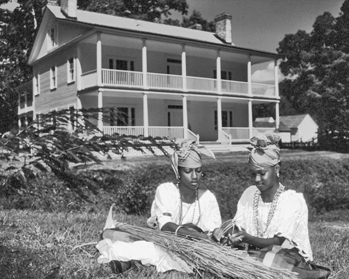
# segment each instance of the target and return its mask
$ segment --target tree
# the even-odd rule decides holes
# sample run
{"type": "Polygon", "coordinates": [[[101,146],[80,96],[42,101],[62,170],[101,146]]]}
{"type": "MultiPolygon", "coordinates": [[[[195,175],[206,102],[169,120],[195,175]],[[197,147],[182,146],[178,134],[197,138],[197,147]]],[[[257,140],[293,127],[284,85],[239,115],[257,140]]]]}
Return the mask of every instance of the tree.
{"type": "MultiPolygon", "coordinates": [[[[42,15],[41,10],[46,4],[46,0],[18,0],[19,7],[12,12],[4,9],[0,9],[0,95],[0,133],[7,131],[13,127],[16,123],[17,94],[15,90],[16,86],[30,80],[32,75],[31,67],[27,63],[35,38],[37,27],[41,20],[42,15]]],[[[10,1],[2,1],[3,4],[10,1]]]]}
{"type": "Polygon", "coordinates": [[[310,113],[315,119],[319,125],[320,129],[324,131],[336,131],[340,133],[344,136],[349,130],[349,44],[349,0],[346,0],[341,9],[341,13],[339,17],[335,18],[327,12],[317,18],[310,33],[303,31],[299,31],[293,35],[286,35],[284,39],[279,43],[278,53],[285,55],[286,59],[281,63],[280,68],[286,78],[280,85],[281,92],[290,102],[297,111],[304,113],[310,113]]]}
{"type": "Polygon", "coordinates": [[[122,155],[130,149],[155,154],[155,150],[160,150],[163,154],[169,155],[164,147],[174,148],[174,143],[166,139],[138,136],[128,136],[116,134],[112,135],[105,135],[90,121],[99,119],[99,113],[102,112],[106,121],[110,121],[110,117],[120,117],[116,115],[110,115],[114,112],[97,109],[79,110],[74,113],[69,110],[63,110],[42,115],[36,122],[19,130],[14,129],[0,136],[0,161],[21,161],[22,164],[15,166],[11,165],[2,170],[2,164],[0,164],[0,194],[5,196],[24,192],[29,194],[28,186],[32,179],[39,177],[44,172],[51,172],[64,183],[82,199],[88,201],[88,197],[83,194],[83,190],[79,186],[83,185],[93,193],[95,185],[90,181],[81,177],[72,170],[72,164],[79,167],[95,163],[99,163],[104,159],[110,159],[112,154],[122,155]],[[74,131],[70,130],[68,125],[74,125],[74,131]]]}
{"type": "Polygon", "coordinates": [[[212,21],[208,21],[204,19],[199,11],[194,10],[189,18],[185,17],[183,17],[183,21],[181,25],[183,27],[189,27],[195,24],[200,24],[203,31],[207,31],[214,32],[215,30],[215,23],[212,21]]]}
{"type": "Polygon", "coordinates": [[[188,5],[186,0],[91,0],[87,1],[83,0],[78,0],[78,5],[80,9],[101,13],[133,18],[138,19],[154,22],[160,22],[163,17],[167,18],[171,15],[171,11],[176,11],[182,14],[182,15],[186,15],[188,11],[188,5]]]}

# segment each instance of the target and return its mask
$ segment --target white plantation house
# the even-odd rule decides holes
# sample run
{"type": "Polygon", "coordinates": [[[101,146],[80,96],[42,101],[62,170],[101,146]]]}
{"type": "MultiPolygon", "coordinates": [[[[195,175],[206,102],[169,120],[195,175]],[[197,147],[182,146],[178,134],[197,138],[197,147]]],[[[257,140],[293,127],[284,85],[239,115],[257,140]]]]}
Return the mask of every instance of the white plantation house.
{"type": "Polygon", "coordinates": [[[29,85],[23,85],[23,91],[29,94],[20,94],[18,112],[22,125],[42,114],[53,110],[112,107],[128,116],[122,121],[111,121],[107,123],[101,119],[96,123],[101,130],[108,134],[115,133],[135,135],[165,136],[171,138],[183,137],[223,143],[245,142],[264,127],[253,128],[252,104],[274,103],[276,112],[276,129],[279,125],[278,60],[281,57],[273,53],[238,47],[232,43],[231,18],[230,14],[222,14],[216,17],[216,33],[197,30],[78,10],[76,6],[76,0],[61,1],[62,7],[49,5],[45,8],[43,18],[28,62],[33,68],[32,90],[25,90],[29,85]],[[253,66],[273,62],[275,82],[252,83],[253,66]]]}

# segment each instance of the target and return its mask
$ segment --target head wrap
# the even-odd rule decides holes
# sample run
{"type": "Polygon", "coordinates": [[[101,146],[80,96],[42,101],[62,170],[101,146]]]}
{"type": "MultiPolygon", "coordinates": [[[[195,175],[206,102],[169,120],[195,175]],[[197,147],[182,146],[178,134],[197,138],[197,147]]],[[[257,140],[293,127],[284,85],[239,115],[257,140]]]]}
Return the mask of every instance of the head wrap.
{"type": "Polygon", "coordinates": [[[276,134],[266,134],[264,135],[260,135],[250,138],[250,142],[253,147],[250,153],[249,158],[248,164],[257,168],[266,168],[274,166],[280,162],[280,149],[278,143],[280,140],[280,136],[276,134]]]}
{"type": "Polygon", "coordinates": [[[171,156],[171,165],[175,173],[177,179],[179,179],[178,166],[190,168],[196,168],[201,167],[202,163],[201,162],[201,155],[205,155],[215,159],[215,156],[213,152],[204,146],[196,143],[195,141],[186,139],[177,139],[175,142],[176,146],[176,150],[174,152],[171,156]]]}

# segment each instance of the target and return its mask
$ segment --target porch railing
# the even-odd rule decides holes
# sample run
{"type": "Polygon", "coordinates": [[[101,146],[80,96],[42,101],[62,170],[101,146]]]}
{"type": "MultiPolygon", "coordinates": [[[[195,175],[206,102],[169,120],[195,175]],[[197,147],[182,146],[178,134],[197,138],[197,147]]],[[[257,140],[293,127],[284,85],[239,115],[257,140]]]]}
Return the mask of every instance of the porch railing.
{"type": "Polygon", "coordinates": [[[223,127],[223,131],[228,134],[231,135],[232,141],[247,140],[250,138],[249,135],[249,128],[247,127],[223,127]]]}
{"type": "Polygon", "coordinates": [[[112,70],[106,69],[102,69],[102,82],[103,84],[112,85],[123,85],[140,87],[143,86],[143,77],[141,72],[130,71],[112,70]]]}
{"type": "Polygon", "coordinates": [[[149,126],[149,135],[153,137],[158,137],[156,136],[162,137],[166,137],[170,139],[181,138],[185,137],[184,136],[184,130],[182,126],[178,127],[154,126],[149,126]]]}
{"type": "Polygon", "coordinates": [[[252,95],[259,96],[267,96],[271,97],[275,96],[275,86],[273,85],[266,84],[252,83],[252,95]]]}
{"type": "Polygon", "coordinates": [[[219,133],[219,140],[222,144],[223,143],[231,145],[232,138],[231,135],[222,130],[220,130],[219,133]]]}
{"type": "Polygon", "coordinates": [[[248,83],[246,82],[241,82],[226,80],[222,80],[221,88],[222,92],[230,94],[248,94],[248,83]]]}
{"type": "Polygon", "coordinates": [[[178,89],[182,89],[183,87],[183,83],[182,76],[178,75],[159,74],[149,73],[147,75],[147,79],[148,87],[151,88],[157,88],[178,89]]]}
{"type": "Polygon", "coordinates": [[[199,144],[200,139],[200,135],[199,134],[195,134],[195,133],[188,129],[187,132],[188,136],[188,140],[189,139],[197,141],[195,142],[199,144]]]}
{"type": "Polygon", "coordinates": [[[103,126],[103,132],[106,134],[111,135],[117,133],[121,135],[131,135],[136,136],[143,135],[144,133],[144,127],[142,126],[103,126]]]}
{"type": "Polygon", "coordinates": [[[187,89],[190,91],[202,91],[213,92],[217,92],[217,80],[213,79],[206,78],[194,77],[187,76],[187,89]]]}
{"type": "MultiPolygon", "coordinates": [[[[186,76],[187,89],[183,89],[183,77],[180,75],[174,75],[155,73],[147,73],[147,84],[148,88],[152,89],[182,90],[212,93],[218,93],[217,79],[186,76]]],[[[143,81],[143,72],[106,69],[102,69],[101,74],[102,80],[102,84],[107,85],[114,86],[136,87],[141,88],[144,86],[143,81]]],[[[225,94],[239,94],[248,95],[248,83],[246,82],[226,80],[221,80],[221,91],[225,94]]],[[[252,95],[256,96],[271,97],[275,97],[275,86],[268,84],[252,83],[252,95]]],[[[97,70],[92,70],[82,74],[81,78],[82,84],[82,89],[95,86],[97,85],[97,70]]]]}

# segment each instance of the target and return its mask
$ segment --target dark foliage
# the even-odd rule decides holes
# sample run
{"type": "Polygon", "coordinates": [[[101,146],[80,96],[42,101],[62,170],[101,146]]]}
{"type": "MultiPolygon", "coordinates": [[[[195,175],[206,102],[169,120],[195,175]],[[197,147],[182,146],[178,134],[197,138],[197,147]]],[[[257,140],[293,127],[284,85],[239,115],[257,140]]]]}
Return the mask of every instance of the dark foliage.
{"type": "MultiPolygon", "coordinates": [[[[58,179],[49,174],[44,175],[40,178],[32,179],[25,189],[18,184],[18,188],[5,190],[1,188],[2,203],[5,208],[17,208],[40,209],[52,211],[91,210],[96,211],[105,210],[114,202],[119,211],[129,214],[149,214],[156,187],[161,183],[168,181],[176,181],[169,164],[148,164],[148,165],[130,170],[101,170],[79,171],[73,173],[81,180],[76,180],[75,188],[68,186],[67,182],[58,179]],[[80,199],[84,195],[87,199],[80,199]]],[[[281,172],[281,183],[287,187],[303,193],[309,207],[310,215],[322,214],[334,210],[349,209],[349,178],[347,174],[349,169],[349,160],[324,159],[316,161],[303,159],[305,160],[292,160],[283,162],[281,172]]],[[[252,174],[245,163],[227,163],[218,162],[206,164],[204,168],[205,176],[201,187],[207,188],[214,192],[218,200],[224,220],[233,217],[236,211],[236,205],[242,193],[248,186],[253,184],[252,174]]]]}

